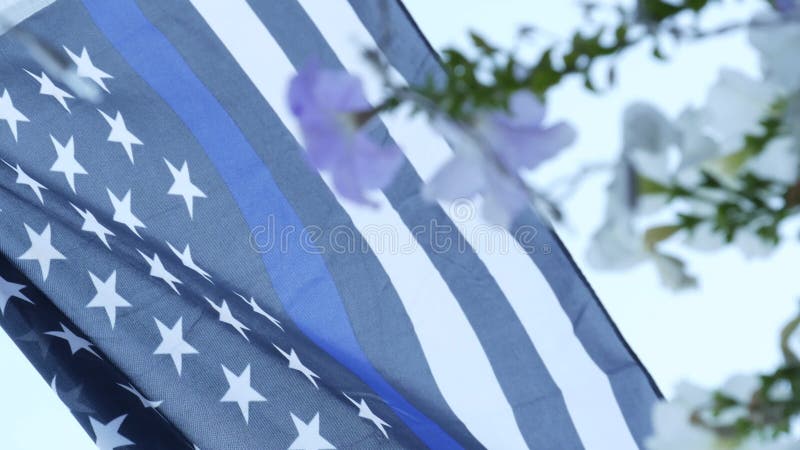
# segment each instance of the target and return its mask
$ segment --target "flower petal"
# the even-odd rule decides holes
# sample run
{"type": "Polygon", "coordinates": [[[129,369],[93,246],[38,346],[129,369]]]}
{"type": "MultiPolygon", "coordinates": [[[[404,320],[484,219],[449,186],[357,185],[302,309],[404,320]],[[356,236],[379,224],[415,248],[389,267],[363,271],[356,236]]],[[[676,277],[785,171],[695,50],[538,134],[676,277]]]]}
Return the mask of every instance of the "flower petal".
{"type": "Polygon", "coordinates": [[[483,194],[483,201],[482,214],[485,220],[491,224],[496,224],[508,229],[511,227],[514,220],[517,216],[528,204],[528,195],[520,186],[500,173],[495,173],[483,194]]]}
{"type": "Polygon", "coordinates": [[[598,269],[611,270],[627,269],[645,260],[647,255],[643,240],[637,236],[629,222],[611,217],[595,233],[591,240],[587,256],[589,264],[598,269]]]}
{"type": "Polygon", "coordinates": [[[664,154],[672,144],[676,142],[677,134],[675,129],[663,113],[655,107],[646,103],[636,102],[627,106],[623,115],[623,148],[626,153],[642,152],[657,155],[664,154]]]}
{"type": "Polygon", "coordinates": [[[496,131],[494,144],[508,167],[515,170],[522,168],[533,169],[543,162],[553,157],[573,143],[576,137],[576,133],[573,127],[566,123],[562,122],[547,128],[508,128],[496,131]]]}
{"type": "MultiPolygon", "coordinates": [[[[762,69],[767,79],[777,84],[788,91],[792,91],[800,87],[800,60],[797,56],[797,50],[800,46],[800,25],[795,21],[787,21],[788,23],[766,27],[752,26],[749,31],[749,41],[759,51],[762,69]]],[[[780,1],[785,7],[792,6],[791,10],[797,10],[795,1],[780,1]]],[[[767,20],[774,19],[778,14],[763,14],[759,19],[767,20]]]]}
{"type": "Polygon", "coordinates": [[[332,171],[334,186],[337,192],[340,196],[356,203],[376,208],[380,205],[376,202],[367,198],[362,184],[355,174],[355,170],[352,165],[346,164],[341,164],[332,171]]]}
{"type": "Polygon", "coordinates": [[[423,188],[423,194],[427,199],[450,201],[458,199],[471,197],[483,190],[487,182],[480,160],[464,157],[455,156],[442,166],[423,188]]]}
{"type": "Polygon", "coordinates": [[[370,109],[371,107],[365,96],[362,83],[360,79],[341,70],[322,70],[314,87],[314,95],[319,102],[329,108],[338,112],[356,112],[370,109]]]}
{"type": "Polygon", "coordinates": [[[541,125],[544,114],[544,106],[528,91],[520,91],[511,96],[509,112],[499,111],[491,113],[479,118],[477,130],[499,156],[509,170],[516,171],[521,168],[532,169],[573,143],[576,136],[575,130],[568,124],[561,122],[547,128],[541,125]]]}
{"type": "Polygon", "coordinates": [[[545,117],[545,106],[538,100],[534,94],[526,90],[521,90],[512,94],[509,99],[509,110],[510,114],[502,114],[506,123],[510,126],[515,126],[522,127],[540,124],[545,117]]]}
{"type": "Polygon", "coordinates": [[[729,69],[725,69],[720,72],[719,79],[709,92],[706,108],[710,130],[714,133],[721,145],[722,153],[729,153],[740,149],[745,135],[757,133],[761,130],[760,122],[779,93],[775,87],[763,81],[753,79],[740,72],[729,69]]]}
{"type": "Polygon", "coordinates": [[[682,261],[672,256],[659,253],[654,253],[653,258],[661,280],[664,285],[668,288],[676,291],[696,287],[697,283],[696,278],[687,273],[685,265],[682,261]]]}
{"type": "Polygon", "coordinates": [[[720,390],[720,392],[729,397],[734,399],[740,403],[745,404],[749,404],[755,392],[760,389],[762,383],[760,377],[750,374],[735,374],[726,381],[720,390]]]}
{"type": "Polygon", "coordinates": [[[703,222],[696,225],[693,230],[690,231],[685,241],[687,246],[696,250],[705,251],[711,251],[719,249],[727,244],[724,234],[714,230],[712,224],[708,222],[703,222]]]}
{"type": "Polygon", "coordinates": [[[361,80],[341,70],[321,69],[319,63],[313,62],[305,67],[291,80],[289,88],[289,104],[294,115],[299,119],[309,163],[319,170],[331,172],[335,189],[343,197],[359,203],[375,206],[377,204],[366,197],[366,191],[383,188],[391,182],[404,160],[400,150],[394,145],[381,146],[370,140],[365,130],[357,128],[354,114],[371,108],[364,95],[361,80]]]}
{"type": "Polygon", "coordinates": [[[704,112],[691,108],[682,111],[675,123],[676,129],[679,135],[679,147],[681,151],[681,159],[679,170],[694,168],[706,161],[719,155],[720,151],[717,143],[705,132],[706,118],[704,112]]]}
{"type": "Polygon", "coordinates": [[[317,60],[312,60],[299,70],[295,76],[290,80],[288,92],[288,101],[290,109],[295,116],[302,120],[302,117],[309,112],[313,112],[316,101],[314,94],[314,86],[318,78],[319,64],[317,60]]]}
{"type": "Polygon", "coordinates": [[[759,236],[754,229],[748,228],[739,228],[734,235],[734,243],[742,251],[746,258],[750,259],[755,258],[762,258],[770,255],[775,249],[775,245],[759,236]]]}
{"type": "Polygon", "coordinates": [[[383,146],[379,146],[370,140],[366,133],[358,132],[355,137],[353,148],[350,153],[354,176],[359,180],[363,189],[381,189],[387,186],[394,178],[404,161],[403,154],[397,146],[392,144],[383,146]]]}
{"type": "Polygon", "coordinates": [[[754,174],[762,178],[789,185],[794,184],[798,179],[798,168],[800,168],[800,147],[793,137],[788,137],[784,136],[773,139],[766,145],[762,152],[749,161],[745,167],[754,174]]]}

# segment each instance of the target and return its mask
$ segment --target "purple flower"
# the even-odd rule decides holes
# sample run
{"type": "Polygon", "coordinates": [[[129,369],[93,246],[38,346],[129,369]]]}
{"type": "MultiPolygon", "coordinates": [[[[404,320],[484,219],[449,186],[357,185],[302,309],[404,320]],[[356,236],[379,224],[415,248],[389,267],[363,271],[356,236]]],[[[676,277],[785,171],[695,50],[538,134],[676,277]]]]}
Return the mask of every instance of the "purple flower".
{"type": "Polygon", "coordinates": [[[520,169],[533,169],[542,162],[553,157],[574,141],[576,133],[570,125],[561,122],[551,126],[544,126],[545,108],[531,92],[519,90],[510,97],[508,111],[498,111],[490,113],[479,121],[478,129],[490,144],[509,171],[516,171],[520,169]]]}
{"type": "Polygon", "coordinates": [[[508,227],[519,213],[528,205],[530,198],[525,187],[515,176],[522,169],[533,169],[544,161],[553,157],[575,140],[575,133],[572,127],[565,123],[558,123],[549,127],[543,124],[545,108],[530,92],[521,91],[512,95],[508,111],[494,111],[486,113],[478,118],[473,134],[449,120],[440,120],[433,123],[454,148],[455,156],[440,169],[429,182],[424,192],[428,198],[449,201],[481,194],[483,198],[483,216],[487,221],[508,227]]]}
{"type": "Polygon", "coordinates": [[[790,14],[796,11],[798,5],[796,0],[774,0],[773,4],[776,10],[782,14],[790,14]]]}
{"type": "Polygon", "coordinates": [[[299,120],[310,164],[319,170],[329,172],[332,176],[335,189],[344,197],[361,204],[377,206],[375,202],[366,197],[365,191],[382,188],[390,183],[403,162],[403,155],[395,144],[380,146],[368,137],[365,125],[375,112],[365,97],[361,82],[358,78],[340,70],[323,69],[315,62],[304,67],[289,83],[289,102],[291,110],[299,120]]]}

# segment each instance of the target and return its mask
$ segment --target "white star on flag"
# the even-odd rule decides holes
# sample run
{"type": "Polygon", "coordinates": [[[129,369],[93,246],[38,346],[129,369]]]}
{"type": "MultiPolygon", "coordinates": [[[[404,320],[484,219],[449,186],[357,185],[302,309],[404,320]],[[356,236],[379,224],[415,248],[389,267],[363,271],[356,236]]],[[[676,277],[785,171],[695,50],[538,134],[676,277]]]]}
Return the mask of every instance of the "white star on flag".
{"type": "Polygon", "coordinates": [[[129,384],[116,383],[121,388],[129,392],[139,399],[139,400],[145,408],[158,408],[164,401],[153,401],[148,399],[135,388],[129,384]]]}
{"type": "Polygon", "coordinates": [[[52,260],[66,260],[67,258],[56,249],[51,243],[51,230],[49,222],[41,233],[36,232],[25,223],[24,226],[31,242],[31,247],[24,253],[17,258],[21,260],[36,260],[40,267],[43,279],[45,282],[49,274],[50,265],[52,260]]]}
{"type": "Polygon", "coordinates": [[[52,82],[45,72],[41,72],[41,76],[38,76],[30,71],[23,69],[40,84],[40,89],[39,94],[51,96],[68,112],[71,113],[68,105],[65,99],[73,99],[74,97],[69,93],[60,88],[52,82]]]}
{"type": "Polygon", "coordinates": [[[30,187],[41,204],[44,204],[43,196],[41,191],[42,189],[47,190],[47,187],[43,185],[28,175],[18,164],[15,166],[4,160],[1,161],[12,169],[17,175],[16,183],[22,185],[26,185],[30,187]]]}
{"type": "Polygon", "coordinates": [[[118,199],[112,191],[107,188],[107,192],[113,208],[114,209],[113,220],[128,227],[137,237],[142,238],[137,229],[135,228],[147,228],[134,214],[133,215],[131,201],[132,191],[129,189],[122,199],[118,199]]]}
{"type": "Polygon", "coordinates": [[[178,294],[180,294],[175,284],[181,284],[183,283],[166,269],[160,259],[157,253],[154,253],[152,259],[138,249],[137,251],[146,261],[150,267],[150,275],[156,278],[160,278],[173,290],[178,294]]]}
{"type": "Polygon", "coordinates": [[[229,387],[227,391],[221,399],[220,402],[233,402],[237,403],[244,418],[246,423],[249,423],[249,404],[252,402],[262,402],[267,400],[261,394],[251,387],[251,371],[249,363],[240,375],[236,375],[223,365],[222,368],[229,387]]]}
{"type": "Polygon", "coordinates": [[[192,257],[190,246],[187,244],[183,252],[178,251],[171,243],[167,242],[168,246],[171,250],[180,260],[184,266],[197,273],[213,284],[210,274],[209,274],[195,263],[192,257]]]}
{"type": "Polygon", "coordinates": [[[185,202],[191,219],[193,219],[193,202],[194,198],[207,198],[206,194],[201,191],[198,187],[191,182],[189,168],[185,160],[180,170],[173,166],[168,160],[164,159],[165,162],[174,180],[174,181],[168,192],[169,195],[179,196],[183,198],[185,202]]]}
{"type": "Polygon", "coordinates": [[[4,316],[4,311],[7,304],[12,298],[16,298],[32,304],[35,303],[20,291],[28,286],[8,281],[1,276],[0,277],[0,314],[4,316]]]}
{"type": "Polygon", "coordinates": [[[14,106],[10,95],[5,88],[2,95],[0,98],[0,119],[5,120],[7,123],[16,142],[18,139],[18,133],[17,126],[18,122],[29,122],[29,119],[14,106]]]}
{"type": "Polygon", "coordinates": [[[372,422],[381,432],[384,436],[384,437],[388,439],[388,435],[384,427],[391,427],[390,425],[378,417],[369,407],[363,398],[358,402],[357,402],[345,393],[342,394],[354,405],[359,408],[359,417],[361,417],[372,422]]]}
{"type": "Polygon", "coordinates": [[[216,305],[213,301],[206,297],[203,298],[219,313],[219,321],[229,324],[249,342],[249,337],[245,334],[245,330],[250,331],[248,327],[234,317],[226,301],[223,298],[221,305],[216,305]]]}
{"type": "Polygon", "coordinates": [[[94,233],[109,250],[111,249],[106,236],[115,236],[113,232],[112,232],[102,225],[99,222],[89,210],[83,210],[71,203],[70,204],[75,210],[84,220],[81,229],[83,231],[94,233]]]}
{"type": "Polygon", "coordinates": [[[92,299],[86,306],[88,308],[104,308],[113,329],[115,325],[116,313],[116,308],[125,307],[131,307],[130,303],[116,292],[116,271],[113,271],[106,281],[103,281],[91,272],[89,272],[90,277],[96,291],[96,295],[92,299]]]}
{"type": "Polygon", "coordinates": [[[298,435],[289,447],[289,450],[334,450],[337,448],[321,436],[319,431],[320,423],[319,413],[316,413],[314,417],[307,423],[306,423],[292,413],[290,413],[294,425],[297,431],[298,435]]]}
{"type": "Polygon", "coordinates": [[[56,138],[51,135],[50,137],[57,154],[57,158],[50,170],[54,172],[60,172],[64,174],[70,187],[74,193],[76,193],[75,182],[75,175],[80,174],[87,175],[88,173],[80,163],[76,160],[75,155],[74,141],[71,135],[65,145],[60,144],[56,138]]]}
{"type": "Polygon", "coordinates": [[[238,293],[234,292],[234,294],[240,298],[248,304],[256,314],[258,314],[266,318],[283,332],[284,330],[279,320],[265,311],[261,308],[253,297],[248,298],[238,293]]]}
{"type": "Polygon", "coordinates": [[[182,370],[182,356],[186,354],[198,354],[199,352],[187,342],[183,339],[182,320],[181,316],[171,329],[154,317],[162,341],[152,354],[159,355],[170,355],[176,369],[180,377],[182,370]]]}
{"type": "Polygon", "coordinates": [[[65,46],[63,47],[65,50],[76,66],[76,72],[78,76],[88,78],[93,81],[105,91],[109,92],[103,80],[106,79],[113,79],[114,77],[96,67],[92,61],[85,46],[82,48],[81,56],[78,56],[65,46]]]}
{"type": "Polygon", "coordinates": [[[95,437],[95,443],[99,450],[111,450],[125,446],[134,445],[134,443],[119,433],[119,429],[127,416],[127,413],[112,420],[105,425],[94,418],[90,417],[90,424],[95,437]]]}
{"type": "Polygon", "coordinates": [[[61,328],[61,331],[49,331],[44,333],[44,334],[56,337],[64,340],[68,343],[72,355],[75,355],[78,351],[83,350],[88,352],[97,357],[102,359],[99,354],[98,354],[91,348],[93,344],[87,340],[77,335],[70,330],[63,324],[59,324],[61,328]]]}
{"type": "Polygon", "coordinates": [[[113,119],[102,111],[98,110],[102,116],[111,128],[107,141],[120,143],[128,156],[131,162],[134,163],[133,149],[132,145],[143,145],[143,143],[134,135],[128,130],[121,112],[117,111],[116,115],[113,119]]]}
{"type": "Polygon", "coordinates": [[[319,376],[302,363],[299,358],[294,349],[290,347],[290,352],[288,353],[273,343],[273,345],[277,350],[282,355],[288,360],[288,367],[301,373],[318,389],[318,386],[315,378],[319,378],[319,376]]]}

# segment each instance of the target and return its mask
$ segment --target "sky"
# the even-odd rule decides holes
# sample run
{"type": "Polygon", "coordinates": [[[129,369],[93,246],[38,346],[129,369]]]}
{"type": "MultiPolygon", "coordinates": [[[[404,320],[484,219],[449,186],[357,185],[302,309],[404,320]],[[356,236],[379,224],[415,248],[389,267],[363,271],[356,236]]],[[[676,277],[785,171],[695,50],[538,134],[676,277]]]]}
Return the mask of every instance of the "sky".
{"type": "MultiPolygon", "coordinates": [[[[689,293],[673,294],[660,285],[654,268],[648,265],[622,272],[601,272],[587,265],[585,255],[589,236],[602,220],[607,176],[600,174],[589,177],[565,206],[567,224],[560,227],[561,236],[627,340],[668,397],[677,382],[685,378],[707,386],[719,385],[730,373],[768,370],[780,361],[776,338],[780,327],[798,309],[798,284],[792,282],[800,250],[796,242],[786,243],[766,260],[747,260],[735,248],[707,254],[684,252],[694,273],[700,278],[700,288],[689,293]]],[[[688,105],[701,105],[720,68],[731,67],[752,75],[758,74],[758,60],[742,33],[737,33],[676,49],[668,63],[654,62],[645,48],[622,57],[618,71],[618,85],[610,92],[601,95],[587,94],[576,81],[557,87],[548,99],[550,120],[569,120],[579,131],[579,139],[571,149],[530,175],[531,182],[541,186],[588,163],[613,161],[620,149],[620,118],[625,105],[635,101],[651,101],[672,118],[688,105]]],[[[5,333],[0,333],[0,358],[3,362],[0,380],[0,449],[74,448],[93,448],[92,442],[5,333]]],[[[466,30],[475,29],[499,44],[509,45],[519,24],[533,23],[555,36],[566,36],[580,21],[579,10],[572,1],[518,0],[407,0],[405,2],[435,48],[466,44],[466,30]]],[[[711,23],[748,16],[760,2],[752,1],[728,2],[729,8],[712,10],[706,19],[711,23]]]]}

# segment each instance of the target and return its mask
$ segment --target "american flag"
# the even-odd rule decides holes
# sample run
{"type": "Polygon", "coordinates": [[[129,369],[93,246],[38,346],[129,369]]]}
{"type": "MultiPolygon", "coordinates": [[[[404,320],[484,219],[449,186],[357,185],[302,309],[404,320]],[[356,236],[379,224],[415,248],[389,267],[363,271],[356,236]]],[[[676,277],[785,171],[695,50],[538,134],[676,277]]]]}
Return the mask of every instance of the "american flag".
{"type": "Polygon", "coordinates": [[[421,119],[386,115],[372,124],[375,139],[396,141],[408,158],[394,183],[376,195],[381,208],[371,209],[336,197],[329,180],[306,163],[298,129],[286,104],[286,82],[310,59],[358,73],[367,70],[362,48],[377,47],[407,84],[443,76],[435,55],[401,3],[393,0],[113,0],[10,1],[4,17],[48,43],[86,79],[107,93],[99,105],[84,101],[48,72],[11,35],[0,36],[0,227],[0,323],[101,448],[305,449],[360,448],[630,449],[639,447],[650,431],[650,408],[661,394],[627,345],[556,235],[530,210],[500,233],[463,205],[430,204],[420,194],[420,185],[452,151],[421,119]],[[486,228],[506,239],[507,248],[494,248],[481,239],[486,228]],[[388,242],[374,236],[390,229],[388,242]]]}

